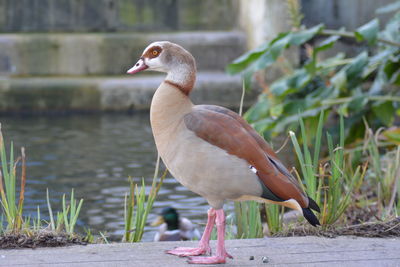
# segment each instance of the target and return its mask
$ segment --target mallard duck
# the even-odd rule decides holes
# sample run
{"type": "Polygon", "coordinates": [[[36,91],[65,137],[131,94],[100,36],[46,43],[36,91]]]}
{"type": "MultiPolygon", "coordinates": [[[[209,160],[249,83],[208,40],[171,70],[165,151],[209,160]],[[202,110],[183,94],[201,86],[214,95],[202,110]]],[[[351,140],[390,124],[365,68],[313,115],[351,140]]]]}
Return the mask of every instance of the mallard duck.
{"type": "Polygon", "coordinates": [[[193,223],[189,219],[182,217],[180,217],[176,209],[172,207],[167,207],[162,210],[161,214],[156,221],[152,223],[152,226],[159,226],[159,229],[154,238],[154,241],[183,241],[196,239],[200,239],[200,233],[193,223]]]}
{"type": "Polygon", "coordinates": [[[127,73],[133,74],[146,70],[151,70],[168,73],[166,77],[154,94],[151,105],[150,114],[151,127],[159,154],[170,172],[182,185],[205,198],[211,207],[208,213],[207,225],[197,248],[180,247],[167,251],[167,253],[180,256],[189,256],[188,263],[208,264],[225,263],[227,257],[232,258],[225,248],[225,216],[223,208],[224,202],[228,200],[238,201],[253,200],[261,202],[278,204],[297,210],[315,227],[320,222],[311,210],[319,211],[319,207],[302,189],[297,180],[290,173],[267,143],[241,116],[230,110],[219,106],[209,105],[194,105],[189,97],[196,81],[196,65],[193,56],[181,46],[167,41],[153,42],[146,48],[138,61],[127,73]],[[217,228],[217,247],[215,256],[191,257],[210,253],[209,239],[215,223],[217,228]]]}

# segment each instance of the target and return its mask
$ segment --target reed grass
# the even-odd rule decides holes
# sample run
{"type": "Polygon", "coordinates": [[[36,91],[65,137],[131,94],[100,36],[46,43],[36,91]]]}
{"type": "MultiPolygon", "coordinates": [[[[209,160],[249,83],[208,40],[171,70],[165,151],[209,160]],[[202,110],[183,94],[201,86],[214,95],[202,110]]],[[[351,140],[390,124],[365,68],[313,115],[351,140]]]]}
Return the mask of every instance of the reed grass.
{"type": "MultiPolygon", "coordinates": [[[[329,154],[329,159],[324,165],[319,158],[322,140],[323,112],[320,115],[316,134],[314,142],[314,157],[312,157],[310,151],[308,143],[308,138],[303,121],[300,119],[301,138],[303,142],[303,150],[301,150],[299,143],[294,132],[290,132],[290,136],[298,159],[301,171],[301,175],[306,183],[304,185],[306,193],[317,202],[323,208],[320,217],[320,221],[323,226],[328,226],[336,223],[345,212],[351,202],[351,197],[354,191],[357,191],[361,185],[368,165],[358,166],[355,171],[351,171],[351,169],[346,167],[346,163],[344,155],[344,142],[345,138],[344,133],[344,120],[342,116],[340,117],[339,130],[339,144],[334,147],[332,136],[326,132],[326,136],[329,154]]],[[[301,182],[300,175],[298,176],[301,182]]]]}
{"type": "Polygon", "coordinates": [[[10,144],[10,152],[8,158],[0,123],[0,158],[1,162],[0,173],[0,201],[3,212],[0,223],[0,232],[3,234],[7,233],[18,234],[26,234],[29,236],[33,236],[49,226],[51,230],[59,232],[64,229],[69,235],[73,235],[75,227],[83,201],[82,199],[77,203],[74,197],[74,191],[71,192],[71,199],[67,205],[64,194],[63,199],[63,211],[57,213],[57,220],[54,220],[53,212],[51,207],[48,190],[46,192],[47,204],[49,211],[50,221],[47,226],[42,223],[46,222],[42,218],[39,206],[37,207],[36,218],[32,218],[29,216],[23,216],[24,209],[26,178],[26,160],[25,149],[21,147],[21,155],[15,159],[13,143],[10,144]],[[20,165],[20,185],[19,194],[17,198],[17,169],[20,165]],[[5,227],[2,226],[5,222],[5,227]]]}
{"type": "Polygon", "coordinates": [[[139,186],[130,179],[130,189],[129,194],[125,195],[124,213],[125,229],[123,240],[125,242],[140,242],[143,236],[144,230],[148,215],[152,208],[154,202],[163,183],[163,181],[167,173],[167,169],[163,174],[158,180],[158,176],[160,161],[160,157],[158,157],[150,191],[146,199],[145,182],[143,178],[141,182],[141,186],[139,186]]]}
{"type": "Polygon", "coordinates": [[[272,204],[265,204],[266,220],[268,227],[268,232],[269,235],[273,235],[277,233],[282,230],[283,225],[283,221],[284,207],[272,204]]]}
{"type": "Polygon", "coordinates": [[[1,205],[6,218],[7,225],[5,230],[14,232],[18,232],[23,227],[23,219],[22,215],[26,180],[26,169],[25,152],[24,148],[21,148],[21,156],[14,160],[14,151],[13,144],[11,141],[9,158],[8,159],[0,124],[0,157],[1,161],[0,180],[0,185],[1,205]],[[17,168],[19,161],[21,161],[20,194],[19,193],[18,204],[16,196],[17,194],[16,188],[17,178],[17,168]]]}
{"type": "Polygon", "coordinates": [[[364,145],[364,153],[368,153],[368,160],[370,163],[370,167],[368,173],[368,186],[376,191],[376,202],[378,205],[379,212],[376,216],[383,220],[392,216],[399,216],[400,201],[397,200],[400,198],[400,145],[396,146],[392,149],[386,147],[386,152],[382,157],[380,150],[382,146],[379,141],[380,132],[379,130],[374,134],[367,124],[367,130],[364,145]]]}
{"type": "Polygon", "coordinates": [[[80,199],[79,203],[77,205],[77,201],[74,196],[74,189],[72,189],[71,192],[70,201],[68,205],[66,203],[66,196],[67,195],[63,194],[62,201],[62,210],[64,221],[65,230],[68,234],[72,235],[74,233],[74,229],[77,222],[80,211],[83,203],[83,199],[80,199]]]}
{"type": "Polygon", "coordinates": [[[260,204],[254,201],[248,201],[244,202],[239,202],[235,204],[236,225],[237,229],[236,238],[241,239],[254,238],[258,238],[263,237],[263,230],[260,212],[260,204]]]}
{"type": "Polygon", "coordinates": [[[63,194],[62,199],[62,210],[57,212],[56,219],[54,216],[53,210],[50,202],[49,193],[48,189],[46,189],[47,207],[48,207],[49,215],[50,222],[49,223],[50,228],[52,231],[60,233],[61,231],[65,231],[69,235],[71,236],[75,234],[74,230],[77,223],[78,219],[83,203],[83,199],[81,199],[77,205],[77,201],[75,198],[74,193],[74,189],[71,190],[70,200],[67,204],[65,194],[63,194]]]}

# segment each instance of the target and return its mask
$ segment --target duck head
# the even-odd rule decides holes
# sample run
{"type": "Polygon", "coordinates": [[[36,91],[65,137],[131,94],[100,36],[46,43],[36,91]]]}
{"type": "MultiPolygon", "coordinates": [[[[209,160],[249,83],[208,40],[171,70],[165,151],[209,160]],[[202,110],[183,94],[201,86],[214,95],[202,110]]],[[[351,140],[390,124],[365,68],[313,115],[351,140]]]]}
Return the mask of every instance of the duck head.
{"type": "Polygon", "coordinates": [[[134,74],[146,70],[150,70],[167,73],[168,74],[165,81],[176,86],[187,95],[190,92],[194,85],[196,73],[196,65],[195,60],[189,52],[179,45],[166,41],[152,42],[148,47],[146,47],[143,53],[135,65],[126,72],[129,74],[134,74]]]}
{"type": "Polygon", "coordinates": [[[179,215],[175,208],[170,207],[166,207],[161,211],[161,215],[158,217],[156,221],[152,223],[152,226],[157,226],[163,224],[161,223],[166,223],[167,225],[167,230],[174,230],[179,229],[179,215]]]}

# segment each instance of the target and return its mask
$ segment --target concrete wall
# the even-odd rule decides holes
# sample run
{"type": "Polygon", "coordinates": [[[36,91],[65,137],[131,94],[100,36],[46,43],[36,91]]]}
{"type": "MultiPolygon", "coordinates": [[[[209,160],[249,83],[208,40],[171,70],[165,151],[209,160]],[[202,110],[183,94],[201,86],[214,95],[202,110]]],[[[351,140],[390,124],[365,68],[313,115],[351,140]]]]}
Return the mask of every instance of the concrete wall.
{"type": "Polygon", "coordinates": [[[251,49],[255,48],[267,40],[271,40],[273,38],[280,32],[286,31],[290,29],[289,20],[286,10],[286,2],[282,0],[240,0],[239,5],[239,22],[241,27],[245,32],[247,36],[248,46],[251,49]]]}
{"type": "MultiPolygon", "coordinates": [[[[338,28],[344,27],[348,30],[354,30],[369,21],[375,17],[375,10],[380,7],[391,3],[397,0],[331,0],[327,1],[317,0],[302,0],[302,10],[305,16],[304,23],[308,26],[324,23],[329,28],[337,29],[338,28]]],[[[386,23],[388,18],[387,14],[377,16],[382,24],[386,23]]]]}
{"type": "Polygon", "coordinates": [[[236,13],[238,0],[111,0],[0,0],[0,32],[94,32],[137,31],[164,31],[187,30],[229,30],[236,27],[236,13]]]}
{"type": "MultiPolygon", "coordinates": [[[[349,30],[353,30],[375,17],[375,10],[380,7],[391,3],[397,0],[301,0],[302,10],[305,16],[302,22],[307,26],[312,26],[323,22],[328,28],[335,29],[343,27],[349,30]]],[[[245,31],[248,37],[248,44],[249,48],[254,48],[260,45],[266,40],[271,40],[280,32],[286,31],[290,29],[289,18],[287,10],[287,5],[285,0],[240,0],[239,5],[239,19],[241,28],[245,31]]],[[[377,17],[381,20],[381,25],[385,24],[389,16],[385,15],[381,15],[377,17]]]]}

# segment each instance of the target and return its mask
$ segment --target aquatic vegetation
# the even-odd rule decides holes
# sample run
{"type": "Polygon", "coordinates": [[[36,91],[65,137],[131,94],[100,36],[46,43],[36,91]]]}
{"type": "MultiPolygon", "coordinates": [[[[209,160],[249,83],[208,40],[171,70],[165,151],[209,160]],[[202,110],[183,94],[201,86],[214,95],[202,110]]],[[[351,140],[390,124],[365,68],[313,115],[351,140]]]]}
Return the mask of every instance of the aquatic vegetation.
{"type": "MultiPolygon", "coordinates": [[[[47,204],[49,212],[50,221],[49,225],[51,230],[57,232],[65,231],[68,235],[74,235],[74,229],[76,225],[81,208],[83,203],[83,199],[81,198],[77,206],[77,201],[74,196],[74,191],[72,188],[70,200],[67,206],[66,201],[66,196],[67,195],[63,194],[62,201],[62,211],[58,211],[56,219],[54,218],[49,196],[48,188],[46,191],[47,200],[47,204]]],[[[91,234],[89,230],[88,235],[88,239],[91,234]]]]}
{"type": "MultiPolygon", "coordinates": [[[[26,180],[26,162],[25,149],[21,148],[21,156],[14,160],[14,150],[12,141],[10,147],[10,153],[8,159],[0,123],[0,157],[1,161],[0,176],[0,184],[1,206],[3,211],[0,223],[2,235],[7,237],[6,239],[15,240],[11,235],[18,236],[24,239],[39,236],[43,238],[42,243],[54,241],[53,235],[60,235],[60,237],[68,236],[74,243],[83,241],[83,239],[76,235],[74,231],[83,202],[82,198],[78,204],[74,196],[74,190],[72,190],[69,203],[67,203],[65,193],[62,199],[62,211],[56,213],[58,218],[54,219],[53,212],[50,201],[48,189],[46,195],[50,221],[49,223],[42,219],[40,208],[38,206],[36,219],[29,216],[23,216],[24,208],[24,200],[26,180]],[[17,200],[17,167],[21,165],[20,176],[20,185],[19,196],[17,200]]],[[[7,244],[2,244],[2,246],[7,247],[7,244]]],[[[28,239],[27,243],[33,243],[28,239]]]]}
{"type": "Polygon", "coordinates": [[[320,116],[317,133],[314,140],[314,157],[312,157],[308,146],[309,135],[306,132],[304,124],[302,119],[300,119],[300,125],[303,144],[303,150],[300,149],[299,143],[294,132],[290,132],[290,136],[298,159],[301,170],[301,175],[296,171],[298,178],[303,177],[305,190],[322,208],[320,218],[321,225],[325,227],[333,224],[339,220],[348,208],[351,202],[353,192],[358,191],[361,185],[366,172],[367,164],[357,167],[355,171],[346,167],[346,160],[344,154],[344,128],[345,130],[343,116],[340,117],[340,121],[339,132],[340,132],[339,143],[335,148],[333,145],[332,137],[327,131],[328,160],[323,160],[319,158],[322,140],[322,130],[324,113],[322,112],[320,116]]]}
{"type": "Polygon", "coordinates": [[[5,215],[7,224],[5,231],[18,232],[22,229],[24,222],[22,214],[24,201],[24,196],[26,180],[26,167],[25,152],[24,148],[21,148],[21,156],[14,160],[14,152],[13,143],[11,143],[10,150],[10,155],[8,159],[0,124],[0,156],[1,162],[0,179],[0,183],[1,205],[5,215]],[[20,189],[18,203],[16,198],[17,192],[16,188],[17,178],[17,166],[19,161],[21,161],[21,168],[20,189]]]}
{"type": "Polygon", "coordinates": [[[158,174],[160,162],[160,158],[158,157],[150,191],[146,199],[145,183],[143,178],[141,186],[139,186],[130,179],[130,189],[129,194],[125,194],[124,214],[125,226],[125,230],[123,238],[123,242],[140,242],[143,236],[144,230],[148,215],[152,208],[154,202],[163,183],[163,181],[167,173],[166,169],[164,173],[158,180],[158,174]]]}

